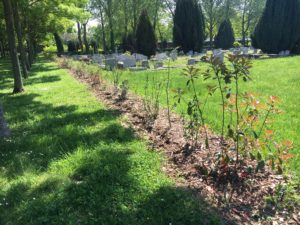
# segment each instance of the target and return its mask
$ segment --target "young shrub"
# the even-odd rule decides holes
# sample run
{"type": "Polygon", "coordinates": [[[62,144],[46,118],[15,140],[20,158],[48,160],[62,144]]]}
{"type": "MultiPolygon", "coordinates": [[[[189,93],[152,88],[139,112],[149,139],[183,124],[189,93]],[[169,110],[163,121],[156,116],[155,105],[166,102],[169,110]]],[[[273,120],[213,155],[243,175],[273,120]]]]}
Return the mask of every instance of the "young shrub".
{"type": "Polygon", "coordinates": [[[155,54],[156,50],[156,40],[155,33],[146,10],[143,10],[139,18],[139,21],[137,26],[136,35],[136,42],[137,52],[145,55],[149,57],[150,57],[155,54]]]}
{"type": "Polygon", "coordinates": [[[146,116],[145,117],[145,122],[150,125],[154,123],[157,118],[159,114],[160,106],[160,98],[162,90],[163,85],[161,84],[163,83],[158,80],[156,80],[154,75],[153,75],[151,80],[150,81],[149,76],[147,73],[145,86],[144,91],[145,89],[145,96],[143,100],[144,108],[146,116]]]}
{"type": "Polygon", "coordinates": [[[122,101],[126,100],[127,98],[127,96],[129,88],[129,84],[128,80],[126,80],[122,81],[122,84],[120,85],[121,93],[119,96],[119,100],[122,101]]]}
{"type": "Polygon", "coordinates": [[[218,33],[215,38],[215,46],[216,48],[227,49],[232,48],[234,44],[235,39],[234,34],[234,32],[232,28],[232,25],[229,19],[225,19],[221,24],[219,28],[218,33]]]}
{"type": "Polygon", "coordinates": [[[252,44],[255,48],[259,48],[264,52],[277,54],[281,51],[288,50],[292,50],[300,39],[300,0],[277,1],[279,0],[267,0],[265,8],[263,14],[258,23],[252,36],[252,44]]]}
{"type": "Polygon", "coordinates": [[[205,41],[205,28],[204,17],[202,13],[202,10],[199,4],[196,0],[176,0],[176,6],[174,18],[174,24],[173,33],[174,45],[180,47],[185,53],[191,50],[199,52],[202,50],[204,39],[205,41]]]}
{"type": "MultiPolygon", "coordinates": [[[[205,134],[205,144],[206,148],[209,148],[209,142],[207,129],[207,125],[205,121],[203,109],[205,106],[202,100],[199,92],[196,87],[196,82],[200,76],[200,70],[192,66],[187,66],[183,71],[183,76],[187,77],[186,83],[187,89],[192,92],[192,97],[188,101],[187,108],[187,112],[189,119],[186,125],[185,130],[185,135],[190,142],[191,140],[191,146],[192,150],[196,149],[199,145],[199,139],[200,135],[199,131],[204,130],[205,134]]],[[[180,103],[184,93],[179,90],[180,94],[178,94],[178,103],[180,103]]]]}

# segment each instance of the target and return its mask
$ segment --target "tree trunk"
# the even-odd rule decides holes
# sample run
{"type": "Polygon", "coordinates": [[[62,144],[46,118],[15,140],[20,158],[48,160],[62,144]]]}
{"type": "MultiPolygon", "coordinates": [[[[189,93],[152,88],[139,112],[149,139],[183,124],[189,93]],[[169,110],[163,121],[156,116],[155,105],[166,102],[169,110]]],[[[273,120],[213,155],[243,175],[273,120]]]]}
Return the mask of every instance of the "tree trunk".
{"type": "Polygon", "coordinates": [[[125,0],[124,3],[123,7],[124,13],[124,37],[127,37],[128,33],[128,13],[127,13],[128,11],[127,0],[125,0]]]}
{"type": "Polygon", "coordinates": [[[100,14],[101,24],[102,36],[102,40],[103,50],[105,54],[107,52],[106,37],[105,30],[104,21],[103,10],[101,6],[100,8],[100,14]]]}
{"type": "Polygon", "coordinates": [[[112,15],[113,17],[112,10],[112,0],[108,0],[107,13],[108,18],[108,22],[110,33],[110,47],[111,51],[114,51],[115,49],[115,42],[114,35],[113,24],[113,20],[112,15]]]}
{"type": "Polygon", "coordinates": [[[83,45],[81,37],[81,25],[79,21],[77,21],[78,36],[79,46],[81,50],[82,53],[83,51],[83,45]]]}
{"type": "Polygon", "coordinates": [[[5,58],[5,54],[6,56],[5,52],[4,41],[0,41],[0,46],[1,54],[1,58],[5,58]]]}
{"type": "Polygon", "coordinates": [[[28,37],[27,41],[28,55],[30,68],[32,66],[34,59],[34,53],[32,43],[30,37],[28,37]]]}
{"type": "Polygon", "coordinates": [[[18,4],[16,0],[13,0],[12,2],[14,19],[14,23],[18,41],[18,47],[20,51],[21,61],[21,65],[23,73],[24,78],[26,78],[28,77],[28,73],[27,66],[28,61],[24,47],[23,42],[23,36],[22,31],[20,18],[19,13],[18,4]]]}
{"type": "Polygon", "coordinates": [[[64,49],[63,44],[61,38],[58,33],[54,33],[54,35],[53,33],[57,49],[57,55],[60,57],[63,53],[64,55],[64,49]]]}
{"type": "Polygon", "coordinates": [[[13,93],[19,93],[24,91],[21,73],[18,56],[17,50],[15,42],[14,23],[13,14],[10,0],[2,0],[3,2],[5,18],[7,34],[11,59],[14,78],[14,88],[13,93]]]}
{"type": "Polygon", "coordinates": [[[89,44],[87,38],[87,24],[88,22],[84,23],[83,24],[83,40],[84,42],[86,55],[87,53],[88,55],[90,50],[89,49],[89,44]]]}

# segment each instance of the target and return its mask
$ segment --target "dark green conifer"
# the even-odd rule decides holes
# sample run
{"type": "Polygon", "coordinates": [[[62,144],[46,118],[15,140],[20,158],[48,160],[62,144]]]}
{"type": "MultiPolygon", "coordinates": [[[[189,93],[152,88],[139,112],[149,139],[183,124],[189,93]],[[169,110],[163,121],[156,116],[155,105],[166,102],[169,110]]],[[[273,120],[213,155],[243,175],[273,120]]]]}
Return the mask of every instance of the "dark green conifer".
{"type": "Polygon", "coordinates": [[[199,4],[196,0],[177,0],[176,5],[174,20],[173,37],[175,46],[180,47],[185,53],[191,50],[196,51],[201,51],[205,37],[204,27],[204,17],[201,8],[199,4]]]}
{"type": "Polygon", "coordinates": [[[146,10],[143,10],[139,18],[139,21],[137,26],[136,35],[136,44],[137,52],[145,55],[149,57],[153,55],[155,55],[157,46],[156,43],[156,39],[154,30],[149,18],[148,14],[146,10]]]}
{"type": "Polygon", "coordinates": [[[233,28],[232,30],[232,25],[229,19],[225,19],[221,24],[219,28],[218,33],[215,38],[215,44],[216,48],[227,49],[232,48],[235,40],[234,33],[233,28]]]}
{"type": "Polygon", "coordinates": [[[296,44],[300,39],[300,0],[267,0],[265,8],[263,14],[258,23],[252,36],[252,45],[257,48],[261,49],[267,53],[274,53],[276,54],[284,50],[293,50],[296,44]]]}

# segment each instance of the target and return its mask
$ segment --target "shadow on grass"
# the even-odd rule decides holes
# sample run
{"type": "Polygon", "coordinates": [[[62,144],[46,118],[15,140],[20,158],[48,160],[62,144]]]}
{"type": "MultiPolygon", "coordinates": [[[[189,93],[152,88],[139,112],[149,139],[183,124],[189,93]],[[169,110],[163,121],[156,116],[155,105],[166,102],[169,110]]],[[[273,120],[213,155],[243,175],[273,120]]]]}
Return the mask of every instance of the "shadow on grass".
{"type": "Polygon", "coordinates": [[[219,219],[209,212],[207,204],[202,204],[193,199],[191,191],[166,185],[155,188],[148,188],[148,185],[140,182],[140,173],[134,174],[131,172],[136,170],[139,165],[137,161],[133,161],[129,159],[133,153],[125,148],[115,146],[115,149],[104,147],[88,153],[80,160],[80,164],[71,176],[67,178],[59,176],[50,176],[44,179],[39,185],[32,189],[29,183],[21,182],[15,184],[5,196],[5,201],[9,204],[4,207],[0,208],[0,220],[1,224],[10,224],[9,222],[14,221],[13,225],[21,225],[25,224],[38,225],[42,224],[53,225],[75,224],[86,225],[96,225],[101,224],[114,225],[126,225],[130,224],[137,225],[143,224],[144,225],[181,225],[220,224],[219,219]]]}
{"type": "Polygon", "coordinates": [[[115,121],[120,115],[119,111],[102,109],[87,113],[78,113],[76,105],[55,107],[49,104],[44,104],[33,99],[39,95],[33,94],[21,95],[7,97],[6,112],[10,116],[6,118],[8,124],[15,124],[12,129],[12,136],[8,139],[0,140],[2,156],[0,159],[0,166],[5,167],[5,173],[7,177],[12,177],[20,175],[29,168],[33,170],[45,170],[53,159],[59,158],[66,154],[71,153],[80,147],[84,146],[90,148],[100,143],[111,143],[116,142],[123,143],[131,141],[135,138],[133,130],[121,126],[115,121]],[[99,122],[103,123],[103,127],[94,128],[99,122]]]}

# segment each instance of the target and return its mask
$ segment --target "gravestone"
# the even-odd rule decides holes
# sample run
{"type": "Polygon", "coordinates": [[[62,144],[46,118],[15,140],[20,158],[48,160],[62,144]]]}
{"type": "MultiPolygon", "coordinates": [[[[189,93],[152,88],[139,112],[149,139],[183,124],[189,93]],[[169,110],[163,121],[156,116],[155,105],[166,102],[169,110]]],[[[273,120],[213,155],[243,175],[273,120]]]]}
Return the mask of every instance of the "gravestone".
{"type": "Polygon", "coordinates": [[[114,70],[112,69],[116,68],[117,64],[117,60],[114,58],[107,58],[105,61],[105,68],[110,70],[114,70]]]}
{"type": "Polygon", "coordinates": [[[100,64],[101,64],[105,61],[105,57],[102,55],[98,54],[94,54],[92,57],[92,59],[93,63],[100,64]]]}
{"type": "Polygon", "coordinates": [[[188,59],[188,63],[186,64],[191,65],[195,65],[196,61],[195,63],[195,59],[188,59]]]}
{"type": "Polygon", "coordinates": [[[78,55],[72,55],[73,60],[79,60],[80,58],[80,56],[78,55]]]}
{"type": "Polygon", "coordinates": [[[180,56],[184,56],[184,52],[182,51],[181,51],[177,54],[180,56]]]}
{"type": "Polygon", "coordinates": [[[223,51],[219,49],[214,49],[213,51],[213,55],[217,55],[223,51]]]}
{"type": "Polygon", "coordinates": [[[177,51],[172,51],[170,54],[170,58],[174,61],[176,61],[178,56],[178,55],[177,51]]]}
{"type": "Polygon", "coordinates": [[[285,56],[289,56],[290,54],[290,50],[286,50],[284,53],[285,56]]]}
{"type": "Polygon", "coordinates": [[[198,52],[194,52],[193,57],[196,57],[200,55],[200,53],[198,52]]]}
{"type": "Polygon", "coordinates": [[[168,59],[168,55],[165,53],[160,53],[155,56],[155,57],[158,61],[162,61],[168,59]]]}
{"type": "Polygon", "coordinates": [[[148,59],[148,57],[144,55],[136,53],[134,53],[133,56],[136,60],[137,61],[149,60],[148,59]]]}
{"type": "Polygon", "coordinates": [[[157,61],[154,66],[155,68],[156,69],[164,67],[163,66],[163,62],[161,61],[157,61]]]}
{"type": "Polygon", "coordinates": [[[117,68],[120,69],[124,69],[125,67],[124,66],[124,62],[120,61],[117,63],[117,68]]]}
{"type": "Polygon", "coordinates": [[[219,59],[217,60],[221,63],[224,63],[224,54],[222,51],[218,53],[219,54],[214,55],[214,59],[219,59]]]}
{"type": "Polygon", "coordinates": [[[243,55],[247,55],[249,50],[247,47],[243,47],[241,48],[243,55]]]}
{"type": "Polygon", "coordinates": [[[150,68],[149,61],[147,60],[143,60],[141,66],[145,68],[150,68]]]}
{"type": "Polygon", "coordinates": [[[117,59],[119,62],[123,62],[123,64],[125,68],[134,67],[136,66],[136,60],[133,56],[125,54],[118,56],[117,59]]]}

